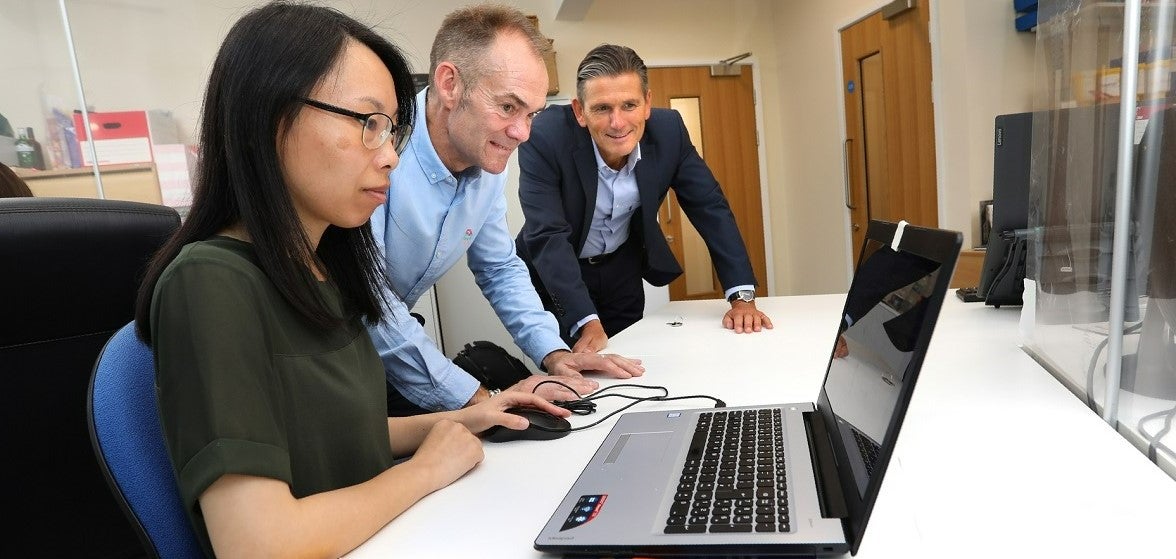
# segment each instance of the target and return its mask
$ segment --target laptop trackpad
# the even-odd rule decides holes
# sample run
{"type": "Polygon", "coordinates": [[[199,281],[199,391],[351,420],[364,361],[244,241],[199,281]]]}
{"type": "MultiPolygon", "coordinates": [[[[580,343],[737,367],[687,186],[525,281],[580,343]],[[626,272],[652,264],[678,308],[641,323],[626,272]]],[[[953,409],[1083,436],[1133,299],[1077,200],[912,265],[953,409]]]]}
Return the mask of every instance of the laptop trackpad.
{"type": "Polygon", "coordinates": [[[622,433],[605,458],[605,465],[631,463],[635,461],[642,463],[655,463],[660,461],[672,436],[671,432],[622,433]]]}

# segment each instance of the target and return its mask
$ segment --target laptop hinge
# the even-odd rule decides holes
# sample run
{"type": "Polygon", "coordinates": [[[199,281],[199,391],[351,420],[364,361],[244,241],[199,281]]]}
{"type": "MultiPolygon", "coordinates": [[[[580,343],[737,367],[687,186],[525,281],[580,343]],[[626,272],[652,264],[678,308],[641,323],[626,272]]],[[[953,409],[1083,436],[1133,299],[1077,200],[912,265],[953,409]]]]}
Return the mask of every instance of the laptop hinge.
{"type": "Polygon", "coordinates": [[[803,413],[813,469],[816,475],[817,489],[822,518],[844,518],[848,516],[843,490],[837,470],[833,449],[830,442],[829,433],[822,414],[817,410],[803,413]]]}

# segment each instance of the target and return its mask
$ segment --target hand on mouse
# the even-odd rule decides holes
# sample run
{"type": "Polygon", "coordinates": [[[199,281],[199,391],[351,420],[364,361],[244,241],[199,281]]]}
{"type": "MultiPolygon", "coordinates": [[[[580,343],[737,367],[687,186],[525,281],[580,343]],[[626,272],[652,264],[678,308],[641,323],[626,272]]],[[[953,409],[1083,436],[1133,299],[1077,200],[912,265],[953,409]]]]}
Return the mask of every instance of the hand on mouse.
{"type": "Polygon", "coordinates": [[[497,395],[472,406],[454,412],[455,418],[467,427],[470,432],[479,433],[491,427],[498,425],[517,430],[526,428],[528,424],[526,419],[517,415],[506,413],[505,410],[514,407],[532,407],[562,418],[570,416],[571,412],[563,408],[557,407],[538,395],[517,391],[505,391],[497,395]]]}
{"type": "Polygon", "coordinates": [[[581,377],[582,373],[589,372],[600,373],[607,377],[625,379],[640,376],[645,372],[640,359],[632,359],[613,354],[583,353],[574,353],[563,349],[549,354],[543,360],[544,367],[551,375],[573,377],[581,377]]]}

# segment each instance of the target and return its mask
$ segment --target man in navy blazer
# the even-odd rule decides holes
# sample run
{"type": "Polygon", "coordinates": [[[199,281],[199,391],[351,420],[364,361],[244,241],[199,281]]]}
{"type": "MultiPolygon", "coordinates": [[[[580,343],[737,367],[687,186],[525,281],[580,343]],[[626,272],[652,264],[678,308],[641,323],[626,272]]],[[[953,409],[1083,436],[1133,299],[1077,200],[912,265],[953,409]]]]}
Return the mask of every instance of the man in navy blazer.
{"type": "Polygon", "coordinates": [[[577,96],[570,105],[548,107],[534,119],[530,140],[519,147],[520,199],[526,220],[515,242],[519,255],[527,264],[545,307],[558,318],[562,334],[576,352],[603,350],[609,338],[641,318],[645,306],[642,278],[657,286],[665,285],[683,273],[658,226],[656,213],[669,188],[675,189],[677,200],[705,242],[732,308],[723,317],[724,326],[741,334],[772,327],[768,317],[756,309],[753,270],[730,207],[716,179],[692,145],[681,116],[674,110],[652,108],[645,64],[631,48],[603,44],[589,52],[577,70],[577,96]]]}

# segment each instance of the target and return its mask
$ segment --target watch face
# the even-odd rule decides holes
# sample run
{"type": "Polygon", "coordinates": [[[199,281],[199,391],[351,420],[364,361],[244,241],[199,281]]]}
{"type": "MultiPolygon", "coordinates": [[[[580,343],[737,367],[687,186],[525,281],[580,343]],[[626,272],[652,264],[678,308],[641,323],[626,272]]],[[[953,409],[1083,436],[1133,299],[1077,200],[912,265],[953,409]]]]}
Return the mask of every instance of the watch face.
{"type": "Polygon", "coordinates": [[[755,297],[755,292],[751,290],[741,290],[736,292],[731,296],[730,301],[733,302],[738,299],[745,302],[749,302],[754,301],[755,297]]]}

